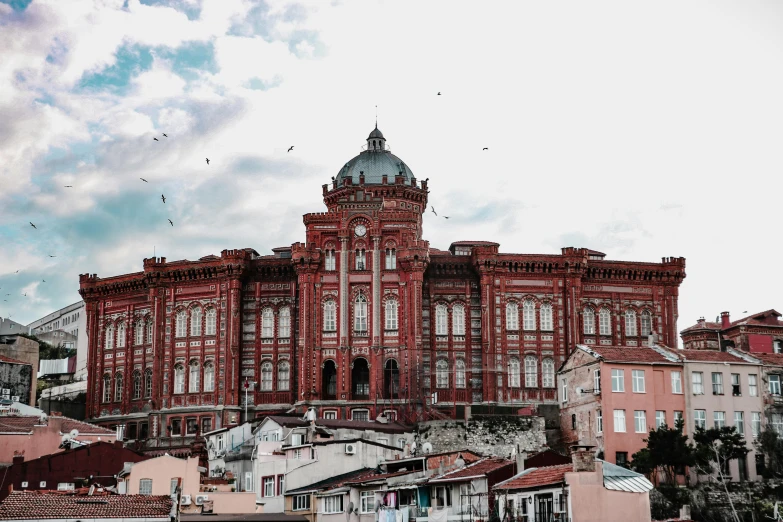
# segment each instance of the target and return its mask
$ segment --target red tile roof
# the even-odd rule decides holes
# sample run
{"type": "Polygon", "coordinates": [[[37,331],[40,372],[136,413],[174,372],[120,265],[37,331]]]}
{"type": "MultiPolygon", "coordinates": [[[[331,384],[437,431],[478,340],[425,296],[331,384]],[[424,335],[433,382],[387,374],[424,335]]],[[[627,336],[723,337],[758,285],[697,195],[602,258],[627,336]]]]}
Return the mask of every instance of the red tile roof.
{"type": "Polygon", "coordinates": [[[564,464],[553,466],[535,468],[505,482],[497,486],[496,489],[510,490],[536,488],[542,486],[563,483],[565,474],[573,471],[573,464],[564,464]]]}
{"type": "Polygon", "coordinates": [[[591,346],[579,345],[596,353],[606,362],[631,363],[671,363],[675,362],[668,359],[655,350],[649,347],[628,347],[606,346],[591,346]]]}
{"type": "Polygon", "coordinates": [[[482,459],[463,467],[432,478],[430,482],[442,482],[461,481],[471,477],[484,476],[489,473],[507,466],[516,465],[513,461],[502,458],[491,457],[482,459]]]}
{"type": "MultiPolygon", "coordinates": [[[[29,433],[34,430],[35,426],[41,426],[41,421],[39,416],[0,416],[0,433],[5,434],[24,434],[29,433]]],[[[47,421],[49,424],[58,422],[61,418],[60,433],[67,433],[74,429],[78,430],[80,435],[97,435],[114,436],[115,432],[102,427],[63,417],[51,417],[47,421]]]]}
{"type": "Polygon", "coordinates": [[[28,362],[21,361],[14,359],[1,355],[0,356],[0,362],[2,362],[14,364],[19,364],[28,365],[32,366],[32,364],[28,362]]]}
{"type": "Polygon", "coordinates": [[[748,362],[741,358],[731,354],[731,353],[714,350],[671,350],[677,355],[687,361],[716,362],[743,363],[748,362]]]}
{"type": "Polygon", "coordinates": [[[167,496],[115,495],[86,496],[57,492],[31,492],[13,491],[0,506],[0,520],[30,520],[100,518],[135,518],[159,519],[168,522],[173,501],[167,496]]]}
{"type": "Polygon", "coordinates": [[[766,365],[783,366],[783,354],[767,353],[751,353],[750,356],[758,359],[762,361],[766,365]]]}
{"type": "Polygon", "coordinates": [[[714,330],[726,330],[733,327],[743,325],[750,325],[772,327],[780,326],[783,327],[783,321],[777,318],[782,315],[774,309],[770,309],[765,311],[753,314],[734,321],[730,322],[728,327],[724,329],[721,322],[705,322],[702,327],[698,323],[682,331],[681,333],[705,329],[714,330]]]}

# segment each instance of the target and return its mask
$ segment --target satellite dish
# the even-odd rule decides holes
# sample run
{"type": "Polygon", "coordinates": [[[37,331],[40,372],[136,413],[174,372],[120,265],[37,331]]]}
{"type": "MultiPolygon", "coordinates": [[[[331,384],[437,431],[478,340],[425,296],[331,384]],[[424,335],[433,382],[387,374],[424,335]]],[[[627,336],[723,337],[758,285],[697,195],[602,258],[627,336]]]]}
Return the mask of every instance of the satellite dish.
{"type": "Polygon", "coordinates": [[[428,454],[432,452],[432,445],[430,442],[426,442],[422,444],[422,449],[423,453],[428,454]]]}
{"type": "Polygon", "coordinates": [[[346,512],[346,520],[349,520],[351,515],[354,511],[354,505],[352,501],[350,501],[346,512]]]}
{"type": "Polygon", "coordinates": [[[73,428],[69,433],[72,439],[73,438],[78,437],[79,433],[78,429],[73,428]]]}
{"type": "Polygon", "coordinates": [[[72,437],[70,433],[65,433],[67,434],[63,434],[61,438],[62,443],[65,443],[69,441],[72,437]]]}
{"type": "Polygon", "coordinates": [[[376,499],[374,508],[374,512],[378,512],[380,510],[381,502],[379,499],[376,499]]]}

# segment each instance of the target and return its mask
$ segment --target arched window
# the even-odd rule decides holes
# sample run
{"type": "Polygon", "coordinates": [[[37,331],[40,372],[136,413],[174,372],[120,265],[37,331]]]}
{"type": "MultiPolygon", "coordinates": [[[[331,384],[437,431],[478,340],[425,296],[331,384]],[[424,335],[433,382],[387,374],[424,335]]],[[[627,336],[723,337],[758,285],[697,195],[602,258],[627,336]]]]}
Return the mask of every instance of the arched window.
{"type": "Polygon", "coordinates": [[[369,398],[370,392],[370,374],[368,361],[362,357],[357,357],[351,364],[352,399],[358,399],[369,398]]]}
{"type": "Polygon", "coordinates": [[[552,307],[550,303],[543,303],[540,308],[540,329],[543,331],[553,331],[553,320],[552,307]]]}
{"type": "Polygon", "coordinates": [[[141,371],[135,370],[132,375],[133,389],[132,394],[133,400],[141,398],[142,388],[142,380],[141,371]]]}
{"type": "Polygon", "coordinates": [[[532,331],[536,330],[535,309],[535,303],[531,300],[525,300],[523,304],[523,329],[527,331],[532,331]]]}
{"type": "Polygon", "coordinates": [[[290,387],[290,366],[288,361],[282,361],[278,363],[278,391],[289,391],[290,387]]]}
{"type": "Polygon", "coordinates": [[[542,379],[544,388],[555,388],[555,375],[554,360],[551,358],[545,358],[542,362],[542,379]]]}
{"type": "Polygon", "coordinates": [[[641,314],[641,333],[644,337],[652,334],[652,318],[651,314],[648,310],[644,310],[641,314]]]}
{"type": "Polygon", "coordinates": [[[324,318],[323,319],[323,330],[329,332],[336,331],[336,302],[332,300],[328,300],[324,302],[323,309],[324,318]]]}
{"type": "Polygon", "coordinates": [[[148,319],[146,324],[147,334],[146,338],[147,337],[146,341],[148,344],[152,344],[153,338],[153,323],[152,319],[148,319]]]}
{"type": "Polygon", "coordinates": [[[436,387],[440,389],[447,388],[449,387],[449,366],[448,362],[444,359],[439,359],[436,364],[436,387]]]}
{"type": "Polygon", "coordinates": [[[273,338],[274,324],[274,313],[272,309],[267,307],[263,309],[262,314],[262,320],[261,337],[265,339],[273,338]]]}
{"type": "Polygon", "coordinates": [[[111,402],[111,377],[108,373],[103,375],[103,403],[107,403],[111,402]]]}
{"type": "Polygon", "coordinates": [[[106,327],[105,334],[105,350],[112,350],[114,345],[114,326],[110,325],[106,327]]]}
{"type": "Polygon", "coordinates": [[[202,332],[202,311],[201,307],[197,306],[191,309],[191,329],[190,336],[201,336],[202,332]]]}
{"type": "Polygon", "coordinates": [[[637,336],[637,327],[636,314],[634,310],[629,309],[625,313],[625,332],[626,336],[631,337],[637,336]]]}
{"type": "Polygon", "coordinates": [[[145,398],[151,397],[152,393],[152,369],[146,369],[144,376],[145,381],[144,384],[145,388],[144,393],[145,398]]]}
{"type": "Polygon", "coordinates": [[[216,308],[208,308],[206,312],[206,330],[205,335],[216,335],[216,308]]]}
{"type": "Polygon", "coordinates": [[[134,343],[136,345],[142,345],[144,342],[145,327],[145,323],[142,319],[138,319],[135,324],[134,343]]]}
{"type": "Polygon", "coordinates": [[[396,249],[392,248],[387,248],[385,251],[385,269],[390,270],[396,269],[396,249]]]}
{"type": "Polygon", "coordinates": [[[326,250],[325,255],[325,271],[334,271],[336,268],[336,264],[335,251],[332,249],[326,250]]]}
{"type": "Polygon", "coordinates": [[[365,270],[367,266],[366,263],[366,254],[365,249],[357,249],[355,255],[356,266],[356,270],[365,270]]]}
{"type": "Polygon", "coordinates": [[[506,306],[506,329],[512,331],[517,331],[519,328],[519,323],[518,304],[515,302],[509,302],[506,306]]]}
{"type": "Polygon", "coordinates": [[[213,392],[215,380],[214,379],[214,365],[210,360],[204,364],[204,392],[213,392]]]}
{"type": "Polygon", "coordinates": [[[521,366],[519,358],[515,357],[510,357],[508,363],[508,386],[512,388],[519,388],[521,385],[521,366]]]}
{"type": "Polygon", "coordinates": [[[591,335],[595,335],[595,313],[592,307],[585,307],[583,313],[584,334],[591,335]]]}
{"type": "Polygon", "coordinates": [[[452,329],[453,335],[458,336],[465,336],[465,307],[461,304],[455,304],[452,308],[452,329]]]}
{"type": "Polygon", "coordinates": [[[538,386],[537,372],[538,368],[538,364],[537,357],[532,355],[525,356],[525,386],[533,388],[538,386]]]}
{"type": "Polygon", "coordinates": [[[448,329],[447,325],[448,321],[447,316],[447,308],[445,304],[440,304],[436,306],[435,314],[436,330],[436,335],[443,336],[448,335],[448,329]]]}
{"type": "Polygon", "coordinates": [[[117,333],[117,348],[124,348],[125,346],[126,334],[126,330],[125,321],[123,320],[118,324],[117,333]]]}
{"type": "Polygon", "coordinates": [[[200,370],[199,365],[197,361],[194,360],[190,362],[189,369],[188,393],[196,393],[199,391],[200,377],[200,370]]]}
{"type": "Polygon", "coordinates": [[[367,315],[367,299],[363,294],[359,294],[356,299],[354,310],[354,330],[357,332],[368,332],[367,315]]]}
{"type": "Polygon", "coordinates": [[[185,389],[185,372],[184,368],[181,364],[177,364],[174,369],[174,394],[180,394],[184,393],[185,389]]]}
{"type": "Polygon", "coordinates": [[[261,364],[261,376],[260,391],[273,391],[273,366],[271,362],[267,361],[261,364]]]}
{"type": "Polygon", "coordinates": [[[466,388],[466,365],[464,359],[458,357],[455,362],[455,384],[456,388],[462,389],[466,388]]]}
{"type": "Polygon", "coordinates": [[[388,299],[385,304],[385,330],[391,330],[393,331],[398,329],[398,304],[396,299],[388,299]]]}
{"type": "Polygon", "coordinates": [[[602,308],[599,313],[599,333],[606,336],[611,335],[611,311],[607,308],[602,308]]]}
{"type": "Polygon", "coordinates": [[[278,318],[278,338],[289,338],[291,333],[291,322],[290,307],[284,307],[279,311],[278,318]]]}
{"type": "Polygon", "coordinates": [[[123,395],[123,375],[119,372],[115,374],[115,391],[114,396],[115,394],[114,401],[117,402],[121,402],[123,395]]]}
{"type": "Polygon", "coordinates": [[[183,310],[178,312],[176,316],[175,333],[175,337],[185,337],[186,335],[187,317],[186,312],[183,310]]]}

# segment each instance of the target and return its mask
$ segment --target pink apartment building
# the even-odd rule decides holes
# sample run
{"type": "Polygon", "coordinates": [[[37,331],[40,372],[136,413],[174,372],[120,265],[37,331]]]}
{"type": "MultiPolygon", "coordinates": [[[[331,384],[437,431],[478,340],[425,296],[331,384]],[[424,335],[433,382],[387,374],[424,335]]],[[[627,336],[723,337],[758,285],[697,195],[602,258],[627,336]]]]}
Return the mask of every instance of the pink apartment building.
{"type": "Polygon", "coordinates": [[[683,418],[686,410],[682,364],[677,355],[659,347],[577,346],[558,371],[558,399],[560,403],[561,429],[564,445],[595,445],[598,456],[608,462],[623,465],[629,462],[633,454],[646,446],[644,439],[648,437],[649,431],[664,423],[672,427],[677,419],[683,418]]]}

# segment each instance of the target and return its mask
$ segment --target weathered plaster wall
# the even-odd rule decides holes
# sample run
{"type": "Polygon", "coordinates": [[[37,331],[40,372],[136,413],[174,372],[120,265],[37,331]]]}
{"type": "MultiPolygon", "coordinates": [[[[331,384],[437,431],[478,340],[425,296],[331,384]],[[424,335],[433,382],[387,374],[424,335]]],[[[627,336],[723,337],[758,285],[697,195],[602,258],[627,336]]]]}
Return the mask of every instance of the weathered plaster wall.
{"type": "Polygon", "coordinates": [[[421,448],[423,444],[429,442],[432,446],[432,453],[464,449],[469,449],[485,455],[510,457],[513,448],[530,453],[540,451],[546,447],[545,421],[543,417],[499,417],[474,418],[469,421],[432,421],[419,424],[416,429],[417,448],[421,448]]]}

